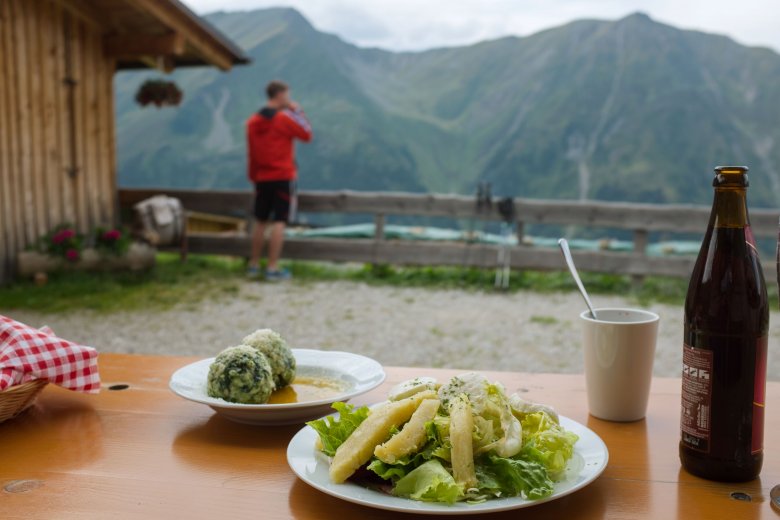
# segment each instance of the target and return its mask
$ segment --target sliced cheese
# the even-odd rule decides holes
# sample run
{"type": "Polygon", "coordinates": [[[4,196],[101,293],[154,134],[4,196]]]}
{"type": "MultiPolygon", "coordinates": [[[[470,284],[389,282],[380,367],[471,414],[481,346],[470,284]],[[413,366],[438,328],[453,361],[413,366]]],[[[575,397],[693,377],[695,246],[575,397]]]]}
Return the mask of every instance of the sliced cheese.
{"type": "Polygon", "coordinates": [[[377,458],[388,464],[395,464],[400,458],[417,451],[425,445],[427,438],[425,425],[435,417],[441,402],[437,399],[427,399],[422,402],[401,431],[392,437],[385,443],[376,447],[373,453],[377,458]]]}
{"type": "Polygon", "coordinates": [[[372,410],[371,414],[364,420],[336,451],[330,466],[330,478],[335,483],[343,483],[358,469],[370,459],[376,446],[384,442],[390,437],[392,428],[397,428],[409,420],[422,401],[436,397],[436,391],[425,391],[400,401],[390,402],[372,410]]]}
{"type": "Polygon", "coordinates": [[[419,377],[398,383],[388,392],[388,400],[395,401],[410,397],[414,394],[428,390],[438,390],[439,385],[436,379],[429,377],[419,377]]]}
{"type": "Polygon", "coordinates": [[[474,424],[470,402],[464,394],[452,399],[450,406],[450,424],[451,460],[454,480],[466,489],[477,487],[473,449],[473,436],[474,424]]]}

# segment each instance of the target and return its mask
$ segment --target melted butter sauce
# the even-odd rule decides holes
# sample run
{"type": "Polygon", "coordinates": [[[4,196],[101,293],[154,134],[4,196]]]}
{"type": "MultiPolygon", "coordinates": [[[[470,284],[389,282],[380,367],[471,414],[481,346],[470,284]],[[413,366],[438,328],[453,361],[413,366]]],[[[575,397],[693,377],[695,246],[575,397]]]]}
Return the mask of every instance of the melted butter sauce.
{"type": "Polygon", "coordinates": [[[274,391],[267,404],[282,404],[295,403],[319,400],[334,396],[342,393],[346,390],[346,386],[344,382],[324,377],[315,377],[299,376],[294,379],[292,384],[278,390],[274,391]]]}

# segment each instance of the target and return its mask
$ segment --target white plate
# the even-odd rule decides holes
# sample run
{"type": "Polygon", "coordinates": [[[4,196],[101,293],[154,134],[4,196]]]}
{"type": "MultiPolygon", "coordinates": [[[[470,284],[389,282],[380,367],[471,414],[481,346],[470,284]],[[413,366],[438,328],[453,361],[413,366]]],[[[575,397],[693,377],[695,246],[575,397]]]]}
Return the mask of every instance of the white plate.
{"type": "Polygon", "coordinates": [[[332,413],[330,405],[337,401],[344,401],[369,391],[378,386],[385,380],[386,375],[381,365],[371,358],[351,353],[336,351],[323,351],[307,349],[292,349],[297,365],[296,374],[300,376],[325,377],[342,382],[346,388],[343,393],[320,400],[286,404],[248,404],[232,403],[219,398],[210,397],[207,393],[207,375],[214,358],[204,359],[181,368],[172,375],[169,386],[172,391],[183,398],[207,405],[230,420],[246,424],[269,425],[297,424],[332,413]]]}
{"type": "Polygon", "coordinates": [[[436,515],[459,515],[489,513],[524,508],[560,498],[581,489],[596,479],[608,465],[608,448],[597,434],[583,425],[565,417],[560,417],[561,425],[579,436],[570,466],[580,468],[579,472],[562,482],[556,483],[552,496],[537,500],[528,500],[517,497],[495,499],[477,504],[458,503],[451,505],[438,503],[422,502],[391,496],[381,492],[368,489],[354,483],[335,484],[330,481],[328,470],[329,464],[328,458],[313,447],[317,436],[316,432],[308,426],[299,431],[290,442],[287,452],[288,464],[300,479],[322,492],[347,501],[375,508],[401,512],[436,515]]]}

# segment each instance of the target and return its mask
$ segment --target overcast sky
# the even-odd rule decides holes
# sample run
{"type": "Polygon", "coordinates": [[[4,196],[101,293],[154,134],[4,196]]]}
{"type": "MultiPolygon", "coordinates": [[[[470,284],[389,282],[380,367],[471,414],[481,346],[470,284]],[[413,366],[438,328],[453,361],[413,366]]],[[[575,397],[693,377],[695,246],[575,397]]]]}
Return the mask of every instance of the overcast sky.
{"type": "Polygon", "coordinates": [[[616,19],[637,11],[643,11],[657,20],[683,28],[691,28],[728,35],[741,43],[771,47],[780,53],[780,0],[464,0],[183,0],[200,15],[220,9],[230,11],[275,6],[291,6],[297,8],[320,30],[337,34],[346,40],[361,46],[371,46],[394,50],[417,50],[440,46],[461,45],[507,35],[526,35],[573,20],[584,18],[616,19]]]}

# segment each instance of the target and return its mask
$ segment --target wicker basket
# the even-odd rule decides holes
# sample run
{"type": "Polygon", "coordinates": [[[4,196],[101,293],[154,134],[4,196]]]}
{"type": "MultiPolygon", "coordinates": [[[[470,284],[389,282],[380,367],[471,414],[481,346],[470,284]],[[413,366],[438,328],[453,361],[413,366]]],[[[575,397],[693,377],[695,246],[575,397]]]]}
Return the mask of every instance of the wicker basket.
{"type": "Polygon", "coordinates": [[[48,381],[39,379],[10,387],[0,393],[0,423],[12,418],[24,411],[34,403],[36,398],[46,385],[48,381]]]}

